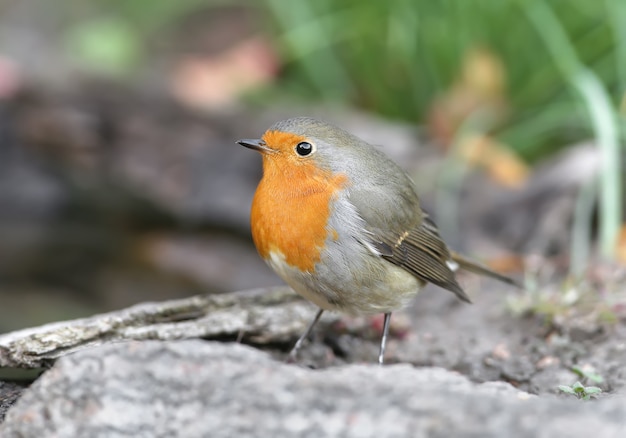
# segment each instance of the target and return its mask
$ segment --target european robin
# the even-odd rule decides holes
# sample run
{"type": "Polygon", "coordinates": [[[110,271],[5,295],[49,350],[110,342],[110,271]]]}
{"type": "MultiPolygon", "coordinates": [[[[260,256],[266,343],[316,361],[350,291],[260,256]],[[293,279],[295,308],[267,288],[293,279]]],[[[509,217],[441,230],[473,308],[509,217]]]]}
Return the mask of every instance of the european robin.
{"type": "Polygon", "coordinates": [[[319,307],[316,316],[296,343],[289,356],[293,358],[325,310],[334,310],[350,314],[369,314],[384,313],[383,333],[379,353],[379,363],[383,363],[391,313],[406,306],[428,282],[450,291],[466,303],[471,301],[455,279],[454,268],[459,267],[509,283],[513,280],[450,251],[439,235],[437,227],[421,208],[414,184],[403,170],[382,152],[355,136],[335,126],[311,118],[299,117],[278,122],[268,129],[260,139],[243,139],[236,143],[262,153],[263,175],[254,196],[251,209],[251,232],[258,252],[280,277],[299,294],[319,307]]]}

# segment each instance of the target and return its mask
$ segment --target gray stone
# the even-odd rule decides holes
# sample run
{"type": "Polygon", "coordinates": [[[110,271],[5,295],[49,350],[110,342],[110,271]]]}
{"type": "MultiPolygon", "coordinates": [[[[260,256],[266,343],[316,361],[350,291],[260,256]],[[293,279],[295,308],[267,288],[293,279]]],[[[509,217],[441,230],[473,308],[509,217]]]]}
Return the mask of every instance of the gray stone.
{"type": "MultiPolygon", "coordinates": [[[[83,349],[114,342],[137,340],[174,340],[200,338],[238,337],[257,343],[286,342],[301,334],[315,313],[315,308],[297,295],[289,287],[276,287],[214,295],[196,296],[184,299],[153,303],[142,303],[126,309],[75,320],[54,323],[0,335],[0,367],[31,368],[46,366],[61,356],[83,349]]],[[[336,320],[339,316],[328,313],[323,320],[336,320]]]]}
{"type": "Polygon", "coordinates": [[[13,382],[8,382],[0,381],[0,424],[4,419],[5,415],[8,410],[22,394],[25,385],[13,382]]]}
{"type": "Polygon", "coordinates": [[[437,368],[415,368],[408,365],[352,365],[322,370],[311,370],[274,361],[266,354],[243,345],[196,341],[148,341],[107,345],[63,357],[26,391],[14,407],[10,409],[0,431],[1,437],[209,437],[290,437],[294,436],[311,437],[334,436],[385,438],[399,436],[428,437],[622,437],[626,428],[626,404],[622,398],[610,397],[594,402],[583,402],[565,398],[531,396],[504,383],[475,384],[458,374],[437,368]]]}

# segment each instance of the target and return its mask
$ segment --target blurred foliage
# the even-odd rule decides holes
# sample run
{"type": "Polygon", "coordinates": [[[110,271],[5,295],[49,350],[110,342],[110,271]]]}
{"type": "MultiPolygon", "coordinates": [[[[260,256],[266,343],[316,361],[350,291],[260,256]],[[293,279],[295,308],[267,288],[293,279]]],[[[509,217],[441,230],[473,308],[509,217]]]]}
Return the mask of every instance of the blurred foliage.
{"type": "Polygon", "coordinates": [[[109,76],[118,76],[129,72],[139,60],[138,37],[130,26],[122,20],[116,19],[97,19],[74,26],[67,36],[67,47],[70,54],[77,64],[88,70],[109,76]]]}
{"type": "Polygon", "coordinates": [[[487,100],[500,100],[495,116],[479,118],[478,130],[482,133],[496,134],[499,140],[527,159],[533,161],[581,138],[588,138],[593,130],[585,104],[568,82],[562,67],[574,55],[597,77],[611,99],[611,105],[616,111],[622,102],[626,88],[626,26],[626,2],[615,0],[592,2],[585,0],[397,0],[393,1],[379,0],[303,0],[299,1],[267,0],[256,3],[243,0],[132,0],[96,0],[79,8],[89,10],[94,19],[78,23],[67,31],[70,50],[79,58],[101,70],[123,70],[141,61],[141,45],[155,37],[157,31],[203,9],[228,5],[246,5],[267,11],[268,27],[273,33],[284,63],[284,71],[275,89],[285,94],[350,104],[393,118],[417,122],[429,120],[436,102],[460,84],[467,86],[487,100]],[[528,13],[538,3],[553,12],[564,33],[564,44],[552,51],[549,40],[562,30],[551,26],[545,28],[528,13]]]}
{"type": "Polygon", "coordinates": [[[89,2],[84,2],[80,0],[65,0],[66,7],[83,12],[88,11],[92,16],[113,18],[124,21],[141,35],[146,36],[175,22],[195,11],[207,7],[233,3],[232,1],[222,0],[180,0],[176,1],[164,0],[93,0],[89,2]]]}
{"type": "Polygon", "coordinates": [[[171,1],[167,0],[97,0],[86,3],[75,0],[65,0],[62,8],[81,18],[66,30],[66,49],[76,63],[92,73],[109,76],[123,76],[129,74],[142,62],[145,51],[145,44],[153,40],[159,31],[201,8],[211,5],[221,5],[224,1],[188,0],[171,1]]]}
{"type": "MultiPolygon", "coordinates": [[[[413,121],[426,121],[434,101],[460,80],[468,54],[477,49],[488,50],[503,66],[505,84],[503,94],[510,112],[507,116],[483,127],[485,131],[495,132],[500,139],[528,159],[537,159],[564,145],[591,135],[592,128],[583,103],[565,80],[559,66],[560,56],[567,57],[568,53],[552,53],[542,33],[555,33],[560,29],[539,29],[526,12],[537,1],[509,0],[437,1],[421,0],[373,1],[345,0],[305,0],[297,2],[265,0],[279,31],[278,37],[287,65],[285,79],[290,85],[289,90],[313,97],[350,102],[387,116],[413,121]]],[[[589,67],[605,87],[617,108],[626,87],[626,32],[620,23],[626,22],[626,3],[620,0],[593,2],[585,0],[554,0],[546,2],[556,15],[567,37],[568,48],[578,54],[581,63],[589,67]]]]}

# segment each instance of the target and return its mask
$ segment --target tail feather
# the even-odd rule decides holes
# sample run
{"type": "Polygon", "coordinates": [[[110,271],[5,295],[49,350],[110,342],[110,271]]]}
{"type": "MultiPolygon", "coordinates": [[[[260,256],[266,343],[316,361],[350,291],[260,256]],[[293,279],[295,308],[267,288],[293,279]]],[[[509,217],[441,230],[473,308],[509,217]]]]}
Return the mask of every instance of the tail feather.
{"type": "Polygon", "coordinates": [[[450,256],[453,261],[458,264],[460,268],[477,274],[487,276],[508,284],[513,285],[520,288],[522,287],[519,283],[512,279],[504,275],[494,271],[483,265],[469,259],[453,251],[450,251],[450,256]]]}

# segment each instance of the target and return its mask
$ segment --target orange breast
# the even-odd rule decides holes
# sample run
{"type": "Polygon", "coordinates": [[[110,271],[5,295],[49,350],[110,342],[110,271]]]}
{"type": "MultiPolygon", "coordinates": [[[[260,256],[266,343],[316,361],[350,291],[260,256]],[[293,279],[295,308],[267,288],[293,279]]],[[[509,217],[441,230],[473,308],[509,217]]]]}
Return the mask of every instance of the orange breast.
{"type": "Polygon", "coordinates": [[[333,175],[329,172],[319,170],[312,162],[293,164],[275,156],[264,156],[264,175],[258,187],[253,200],[251,212],[251,223],[253,239],[260,254],[264,259],[268,258],[271,252],[277,251],[281,253],[289,265],[311,273],[320,257],[328,232],[326,228],[330,211],[330,206],[337,193],[346,183],[346,175],[333,175]]]}

